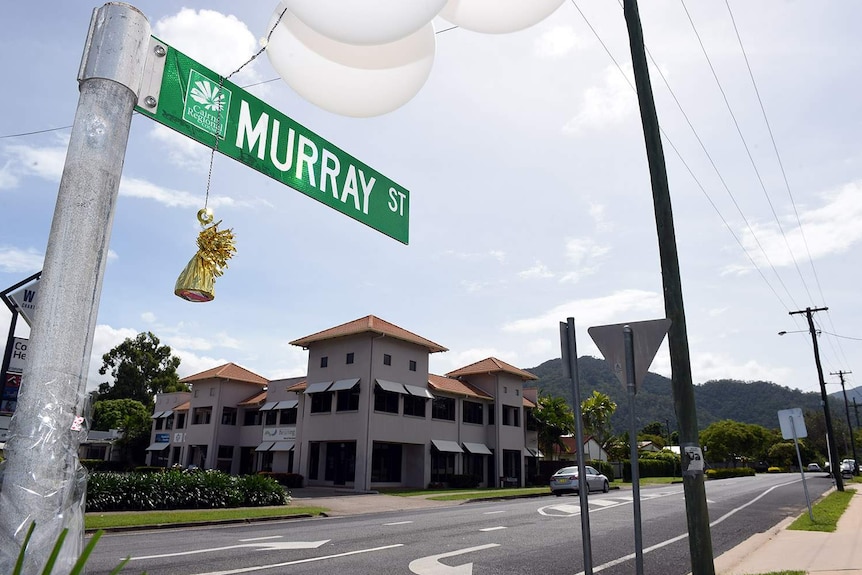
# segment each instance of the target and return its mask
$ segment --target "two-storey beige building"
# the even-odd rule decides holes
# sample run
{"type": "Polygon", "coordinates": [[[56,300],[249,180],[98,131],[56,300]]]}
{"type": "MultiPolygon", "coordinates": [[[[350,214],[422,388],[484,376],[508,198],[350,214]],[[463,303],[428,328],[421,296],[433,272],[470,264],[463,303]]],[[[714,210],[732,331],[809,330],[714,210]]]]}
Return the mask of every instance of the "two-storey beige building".
{"type": "Polygon", "coordinates": [[[429,354],[447,351],[443,346],[376,317],[368,316],[290,342],[309,351],[307,377],[268,381],[232,363],[183,379],[193,387],[192,393],[164,394],[157,397],[151,450],[153,464],[194,465],[242,474],[263,470],[301,473],[308,485],[344,485],[363,491],[385,486],[422,486],[446,482],[453,474],[474,476],[483,485],[496,486],[504,482],[523,485],[536,473],[537,435],[530,421],[537,390],[523,387],[536,376],[492,357],[441,376],[429,374],[429,354]],[[177,414],[187,410],[187,428],[177,429],[177,414]],[[160,419],[166,426],[171,417],[171,434],[158,427],[160,419]]]}

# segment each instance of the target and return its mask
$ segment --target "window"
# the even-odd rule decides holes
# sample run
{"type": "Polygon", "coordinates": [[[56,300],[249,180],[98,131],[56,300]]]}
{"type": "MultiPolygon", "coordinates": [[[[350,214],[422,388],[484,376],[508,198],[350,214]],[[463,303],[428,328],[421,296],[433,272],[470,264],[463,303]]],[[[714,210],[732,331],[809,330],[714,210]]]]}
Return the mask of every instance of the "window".
{"type": "Polygon", "coordinates": [[[532,431],[537,431],[539,425],[534,413],[534,409],[525,409],[525,426],[527,430],[532,431]]]}
{"type": "Polygon", "coordinates": [[[212,411],[212,406],[195,408],[194,407],[192,418],[192,424],[209,424],[211,419],[212,411]]]}
{"type": "Polygon", "coordinates": [[[292,425],[296,424],[297,418],[297,408],[293,408],[289,409],[285,409],[279,410],[280,414],[280,425],[292,425]]]}
{"type": "Polygon", "coordinates": [[[217,458],[219,459],[232,459],[233,457],[234,446],[218,445],[217,458]]]}
{"type": "Polygon", "coordinates": [[[181,429],[185,428],[186,418],[186,413],[184,412],[180,412],[176,414],[176,429],[181,429]]]}
{"type": "Polygon", "coordinates": [[[195,398],[198,397],[198,389],[194,389],[193,394],[193,395],[195,398]]]}
{"type": "Polygon", "coordinates": [[[404,415],[406,415],[424,418],[426,409],[426,398],[410,395],[406,395],[404,398],[404,415]]]}
{"type": "Polygon", "coordinates": [[[236,425],[237,409],[232,407],[223,407],[223,409],[221,421],[222,425],[236,425]]]}
{"type": "Polygon", "coordinates": [[[317,480],[319,476],[320,452],[320,442],[309,442],[309,460],[308,479],[317,480]]]}
{"type": "Polygon", "coordinates": [[[244,411],[243,426],[251,426],[260,425],[262,420],[261,415],[263,413],[256,409],[248,409],[244,411]]]}
{"type": "Polygon", "coordinates": [[[516,388],[515,390],[515,394],[516,396],[520,396],[520,390],[516,388]]]}
{"type": "Polygon", "coordinates": [[[354,353],[352,352],[346,354],[346,364],[353,364],[354,362],[354,353]]]}
{"type": "Polygon", "coordinates": [[[332,392],[311,393],[311,413],[327,413],[331,412],[332,396],[332,392]]]}
{"type": "Polygon", "coordinates": [[[503,425],[508,426],[520,427],[520,409],[516,407],[510,406],[503,406],[503,425]]]}
{"type": "Polygon", "coordinates": [[[389,366],[391,366],[392,358],[390,354],[384,354],[383,359],[383,364],[389,366]]]}
{"type": "Polygon", "coordinates": [[[375,411],[378,411],[397,414],[399,411],[399,393],[395,392],[385,391],[379,387],[375,387],[374,398],[374,407],[375,411]]]}
{"type": "Polygon", "coordinates": [[[463,423],[484,424],[483,413],[483,404],[469,401],[463,401],[463,423]]]}
{"type": "Polygon", "coordinates": [[[441,452],[432,447],[431,452],[431,483],[442,483],[448,481],[450,476],[454,474],[455,454],[447,452],[441,452]]]}
{"type": "Polygon", "coordinates": [[[271,426],[277,425],[278,417],[278,410],[269,410],[265,412],[264,421],[264,425],[271,426]]]}
{"type": "Polygon", "coordinates": [[[464,474],[472,477],[479,482],[481,482],[484,476],[484,456],[480,454],[466,453],[462,455],[463,465],[463,470],[464,474]]]}
{"type": "Polygon", "coordinates": [[[162,418],[158,418],[154,420],[154,426],[155,430],[162,430],[163,428],[163,420],[162,418]]]}
{"type": "Polygon", "coordinates": [[[410,360],[409,363],[409,370],[415,372],[417,369],[417,364],[415,360],[410,360]]]}
{"type": "Polygon", "coordinates": [[[172,414],[166,418],[165,421],[165,430],[169,430],[173,428],[174,420],[174,415],[172,414]]]}
{"type": "Polygon", "coordinates": [[[495,425],[495,404],[491,403],[488,407],[488,425],[495,425]]]}
{"type": "Polygon", "coordinates": [[[371,482],[386,482],[401,483],[402,456],[402,448],[401,444],[374,442],[372,450],[372,459],[371,482]]]}
{"type": "Polygon", "coordinates": [[[210,387],[209,390],[209,394],[211,397],[215,396],[215,389],[214,387],[210,387]]]}
{"type": "Polygon", "coordinates": [[[359,386],[358,384],[350,389],[344,390],[340,390],[337,392],[336,411],[359,411],[359,386]]]}
{"type": "Polygon", "coordinates": [[[455,399],[453,398],[435,396],[432,401],[432,418],[442,420],[455,421],[455,399]]]}
{"type": "Polygon", "coordinates": [[[328,365],[328,356],[322,356],[320,360],[320,367],[322,368],[326,368],[328,365]]]}

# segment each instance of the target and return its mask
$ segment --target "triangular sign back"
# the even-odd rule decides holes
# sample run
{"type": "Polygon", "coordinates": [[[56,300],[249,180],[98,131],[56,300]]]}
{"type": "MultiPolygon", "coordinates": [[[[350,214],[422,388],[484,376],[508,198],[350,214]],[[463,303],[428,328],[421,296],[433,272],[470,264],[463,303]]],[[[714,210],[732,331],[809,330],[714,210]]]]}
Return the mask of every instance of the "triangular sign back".
{"type": "Polygon", "coordinates": [[[660,319],[590,327],[588,332],[614,373],[623,385],[627,386],[627,375],[625,355],[624,327],[629,326],[633,331],[634,370],[634,381],[636,388],[640,386],[671,324],[671,319],[664,318],[660,319]]]}

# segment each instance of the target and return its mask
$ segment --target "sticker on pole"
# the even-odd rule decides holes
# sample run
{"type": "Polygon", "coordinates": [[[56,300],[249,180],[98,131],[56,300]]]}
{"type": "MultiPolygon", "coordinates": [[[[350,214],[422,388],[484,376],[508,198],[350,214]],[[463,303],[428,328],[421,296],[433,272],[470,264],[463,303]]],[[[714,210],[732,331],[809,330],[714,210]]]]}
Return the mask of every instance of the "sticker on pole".
{"type": "Polygon", "coordinates": [[[703,453],[700,447],[695,445],[684,446],[684,458],[683,462],[684,470],[684,474],[693,475],[699,475],[704,473],[704,460],[703,453]]]}

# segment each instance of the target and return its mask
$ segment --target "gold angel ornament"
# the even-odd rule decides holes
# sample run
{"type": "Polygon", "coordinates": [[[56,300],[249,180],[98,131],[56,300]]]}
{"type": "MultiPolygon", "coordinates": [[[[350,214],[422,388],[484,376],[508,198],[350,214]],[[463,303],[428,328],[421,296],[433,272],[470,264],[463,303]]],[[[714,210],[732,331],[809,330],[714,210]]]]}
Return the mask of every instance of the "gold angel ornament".
{"type": "Polygon", "coordinates": [[[197,242],[198,250],[178,277],[175,287],[175,295],[192,302],[206,302],[211,301],[215,298],[214,289],[215,278],[220,277],[227,266],[227,260],[231,258],[236,250],[234,244],[235,240],[232,229],[224,230],[217,230],[221,221],[212,224],[214,218],[212,210],[205,208],[198,212],[197,217],[203,228],[198,237],[197,242]]]}

